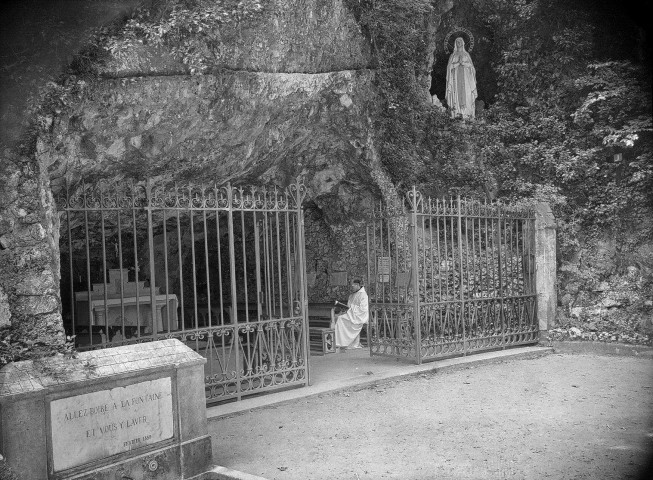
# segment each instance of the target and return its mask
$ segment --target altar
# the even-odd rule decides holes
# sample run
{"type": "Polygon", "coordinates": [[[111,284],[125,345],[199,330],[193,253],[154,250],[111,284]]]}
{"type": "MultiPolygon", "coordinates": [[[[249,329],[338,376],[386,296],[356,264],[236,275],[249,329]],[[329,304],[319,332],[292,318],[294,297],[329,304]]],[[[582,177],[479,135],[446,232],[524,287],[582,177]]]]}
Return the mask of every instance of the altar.
{"type": "Polygon", "coordinates": [[[179,328],[177,312],[178,299],[175,294],[160,293],[157,286],[152,293],[151,287],[145,287],[145,282],[127,282],[127,269],[122,271],[113,269],[109,271],[109,283],[93,284],[92,291],[75,292],[75,320],[77,331],[87,327],[105,327],[103,334],[109,336],[111,331],[118,330],[124,325],[127,330],[135,332],[140,328],[141,334],[163,333],[169,331],[173,331],[179,328]],[[154,297],[154,316],[156,323],[156,332],[152,320],[152,297],[154,297]]]}

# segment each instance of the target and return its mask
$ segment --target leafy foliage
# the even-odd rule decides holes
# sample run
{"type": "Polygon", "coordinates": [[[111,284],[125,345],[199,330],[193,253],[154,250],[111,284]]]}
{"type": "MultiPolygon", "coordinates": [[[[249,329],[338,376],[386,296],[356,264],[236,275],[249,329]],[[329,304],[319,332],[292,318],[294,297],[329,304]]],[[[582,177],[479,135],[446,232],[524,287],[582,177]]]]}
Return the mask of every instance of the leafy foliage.
{"type": "Polygon", "coordinates": [[[427,32],[432,8],[429,0],[350,0],[348,4],[371,43],[377,64],[376,81],[384,100],[380,113],[375,119],[375,125],[380,141],[380,151],[383,164],[397,183],[405,187],[416,184],[425,159],[431,157],[425,145],[426,130],[430,109],[420,98],[420,90],[416,78],[421,74],[425,74],[428,66],[424,60],[428,57],[431,40],[427,32]]]}
{"type": "MultiPolygon", "coordinates": [[[[516,3],[492,0],[477,2],[480,9],[501,10],[501,18],[489,16],[502,41],[498,46],[494,66],[498,73],[500,93],[486,125],[493,140],[481,148],[488,159],[488,166],[498,180],[501,197],[541,197],[556,206],[558,216],[562,221],[560,238],[563,250],[572,250],[577,241],[573,232],[581,227],[588,233],[611,229],[617,235],[625,224],[636,225],[652,206],[651,135],[651,93],[650,74],[645,67],[626,60],[600,60],[602,53],[595,48],[597,34],[593,19],[585,12],[575,9],[574,5],[556,0],[516,3]]],[[[601,37],[610,34],[601,30],[601,37]]]]}
{"type": "Polygon", "coordinates": [[[602,48],[607,44],[623,44],[620,31],[597,27],[597,17],[580,3],[557,0],[471,0],[477,18],[484,18],[493,38],[492,66],[498,82],[497,95],[487,112],[474,122],[452,120],[425,105],[419,97],[414,73],[420,69],[416,55],[424,54],[414,35],[424,35],[424,27],[414,19],[428,11],[421,2],[361,2],[362,8],[369,7],[360,17],[374,43],[381,67],[395,67],[380,70],[379,83],[388,103],[378,123],[382,134],[381,156],[394,181],[405,186],[414,183],[431,196],[455,193],[520,202],[549,201],[559,220],[559,238],[562,254],[571,254],[586,235],[622,234],[625,225],[638,226],[642,238],[653,233],[650,226],[640,225],[651,213],[653,205],[653,176],[650,72],[646,66],[629,61],[623,50],[602,48]],[[410,8],[416,9],[411,17],[403,14],[410,8]],[[411,53],[404,41],[415,45],[411,53]]]}
{"type": "Polygon", "coordinates": [[[262,12],[264,8],[261,0],[179,0],[167,2],[162,9],[141,8],[136,10],[116,32],[106,29],[101,37],[103,48],[117,58],[121,58],[130,54],[137,44],[169,47],[172,54],[187,65],[191,74],[200,74],[208,70],[212,65],[211,60],[216,58],[221,41],[221,28],[228,24],[235,25],[253,18],[262,12]]]}
{"type": "Polygon", "coordinates": [[[74,357],[76,354],[74,346],[73,338],[67,337],[66,342],[53,344],[25,339],[23,335],[10,327],[5,327],[0,330],[0,368],[11,362],[30,359],[39,359],[51,356],[59,353],[69,357],[74,357]]]}

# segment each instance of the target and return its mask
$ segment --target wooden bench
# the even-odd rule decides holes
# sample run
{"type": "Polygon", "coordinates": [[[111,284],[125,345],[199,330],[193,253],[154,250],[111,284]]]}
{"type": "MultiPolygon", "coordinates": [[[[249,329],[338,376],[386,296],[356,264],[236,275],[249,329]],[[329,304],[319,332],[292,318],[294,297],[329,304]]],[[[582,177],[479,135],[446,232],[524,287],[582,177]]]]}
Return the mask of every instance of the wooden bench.
{"type": "Polygon", "coordinates": [[[314,327],[331,328],[331,324],[335,323],[336,315],[336,307],[331,303],[309,303],[308,306],[309,327],[314,327]]]}
{"type": "Polygon", "coordinates": [[[335,321],[335,306],[331,303],[308,303],[309,336],[310,354],[324,355],[330,353],[335,353],[336,349],[335,342],[335,332],[332,326],[335,321]]]}
{"type": "Polygon", "coordinates": [[[335,312],[335,306],[331,303],[308,303],[309,336],[310,352],[314,354],[322,355],[330,353],[335,353],[336,349],[335,342],[335,332],[332,326],[335,322],[336,315],[335,312]]]}
{"type": "MultiPolygon", "coordinates": [[[[316,332],[320,329],[333,330],[330,325],[334,325],[341,308],[336,307],[331,303],[313,303],[308,305],[309,325],[309,330],[315,330],[316,332]]],[[[369,329],[369,323],[364,326],[360,333],[361,344],[368,346],[369,329]]],[[[334,348],[335,346],[335,335],[334,337],[334,348]]],[[[313,346],[311,346],[311,351],[313,351],[313,346]]],[[[316,333],[312,335],[318,335],[316,333]]]]}

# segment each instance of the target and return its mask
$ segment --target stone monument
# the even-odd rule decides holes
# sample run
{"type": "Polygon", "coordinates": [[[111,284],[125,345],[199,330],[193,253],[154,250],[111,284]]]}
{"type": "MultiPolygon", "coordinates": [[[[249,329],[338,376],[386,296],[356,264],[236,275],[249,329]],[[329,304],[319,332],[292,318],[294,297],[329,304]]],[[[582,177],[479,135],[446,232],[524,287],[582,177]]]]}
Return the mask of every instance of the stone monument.
{"type": "Polygon", "coordinates": [[[211,438],[208,434],[204,384],[204,358],[176,339],[83,352],[72,358],[58,356],[12,363],[0,370],[0,449],[8,464],[21,478],[33,480],[66,479],[110,480],[121,479],[149,479],[172,480],[205,478],[212,466],[211,438]]]}

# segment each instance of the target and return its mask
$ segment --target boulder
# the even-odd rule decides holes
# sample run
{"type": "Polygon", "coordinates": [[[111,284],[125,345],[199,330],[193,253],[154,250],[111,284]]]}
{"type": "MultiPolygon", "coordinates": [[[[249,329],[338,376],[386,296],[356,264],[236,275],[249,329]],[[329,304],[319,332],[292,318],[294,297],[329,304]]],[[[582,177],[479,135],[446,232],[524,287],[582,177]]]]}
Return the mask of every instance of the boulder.
{"type": "Polygon", "coordinates": [[[574,307],[570,309],[570,316],[574,318],[580,318],[580,317],[583,312],[583,307],[574,307]]]}
{"type": "Polygon", "coordinates": [[[653,317],[649,315],[644,315],[640,321],[638,326],[641,333],[650,336],[648,337],[653,337],[653,317]]]}
{"type": "Polygon", "coordinates": [[[568,331],[570,338],[577,338],[581,336],[582,332],[579,328],[575,327],[571,327],[568,331]]]}

